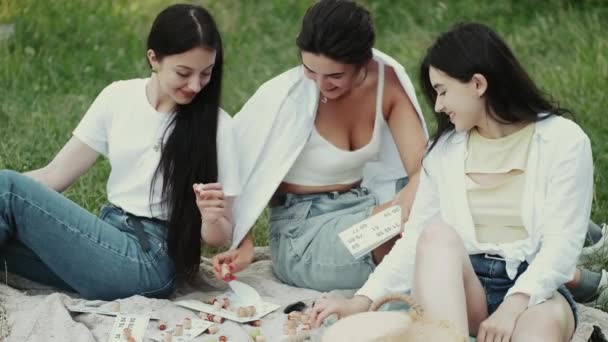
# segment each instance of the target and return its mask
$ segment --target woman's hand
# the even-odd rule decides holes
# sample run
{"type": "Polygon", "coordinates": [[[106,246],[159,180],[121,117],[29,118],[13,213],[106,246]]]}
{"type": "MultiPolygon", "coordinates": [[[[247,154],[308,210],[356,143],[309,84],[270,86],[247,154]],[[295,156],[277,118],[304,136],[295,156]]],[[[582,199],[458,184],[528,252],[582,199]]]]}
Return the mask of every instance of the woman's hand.
{"type": "Polygon", "coordinates": [[[517,320],[522,312],[526,310],[530,298],[526,295],[521,293],[516,293],[506,298],[499,306],[493,314],[480,324],[476,339],[479,342],[510,341],[517,320]]]}
{"type": "Polygon", "coordinates": [[[193,185],[193,190],[196,197],[196,204],[200,212],[202,220],[201,237],[207,244],[217,247],[227,245],[230,239],[232,231],[232,212],[230,203],[224,196],[224,192],[220,183],[214,183],[202,184],[198,183],[193,185]]]}
{"type": "Polygon", "coordinates": [[[203,221],[212,224],[224,219],[227,220],[231,219],[231,214],[226,210],[228,206],[224,196],[222,185],[219,183],[212,183],[204,184],[198,183],[193,185],[193,189],[196,195],[196,203],[201,215],[203,221]]]}
{"type": "Polygon", "coordinates": [[[254,245],[252,239],[248,236],[243,241],[237,249],[231,250],[218,254],[213,257],[213,270],[217,279],[223,280],[221,273],[221,267],[223,264],[227,264],[232,274],[242,271],[252,263],[254,256],[254,245]]]}
{"type": "Polygon", "coordinates": [[[354,314],[367,311],[371,304],[371,300],[364,296],[356,296],[351,299],[341,298],[332,298],[324,296],[316,300],[311,311],[311,321],[314,327],[319,327],[328,316],[335,314],[339,319],[354,314]]]}

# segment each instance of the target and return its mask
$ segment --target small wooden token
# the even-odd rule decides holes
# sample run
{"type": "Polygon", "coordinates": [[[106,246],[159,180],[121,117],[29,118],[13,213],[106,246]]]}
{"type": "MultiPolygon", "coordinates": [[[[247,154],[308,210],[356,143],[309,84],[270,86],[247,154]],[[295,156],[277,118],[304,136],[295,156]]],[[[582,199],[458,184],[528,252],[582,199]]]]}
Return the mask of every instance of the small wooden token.
{"type": "Polygon", "coordinates": [[[174,334],[176,335],[174,336],[182,336],[183,334],[183,328],[182,324],[177,324],[175,330],[174,334]]]}
{"type": "Polygon", "coordinates": [[[214,324],[215,325],[212,325],[208,328],[209,334],[216,334],[219,330],[219,326],[214,324]]]}

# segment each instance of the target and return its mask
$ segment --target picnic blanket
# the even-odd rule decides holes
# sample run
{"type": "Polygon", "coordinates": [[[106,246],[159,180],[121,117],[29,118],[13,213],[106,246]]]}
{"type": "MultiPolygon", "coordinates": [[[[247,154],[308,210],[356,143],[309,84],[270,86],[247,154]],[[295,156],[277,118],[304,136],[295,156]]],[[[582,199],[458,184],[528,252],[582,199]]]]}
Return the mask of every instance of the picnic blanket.
{"type": "MultiPolygon", "coordinates": [[[[67,300],[76,303],[85,301],[74,294],[58,292],[52,289],[9,274],[6,279],[2,279],[0,286],[0,341],[21,342],[77,341],[82,342],[108,341],[115,317],[92,314],[75,314],[68,311],[65,305],[67,300]],[[10,329],[10,336],[5,337],[10,329]]],[[[267,341],[284,341],[283,324],[286,318],[282,311],[284,306],[299,300],[310,303],[322,293],[312,290],[292,287],[281,283],[273,274],[267,248],[256,248],[256,257],[251,267],[238,275],[239,280],[253,286],[260,294],[264,300],[281,305],[281,308],[263,318],[260,330],[267,337],[267,341]]],[[[193,311],[175,305],[173,302],[184,299],[204,299],[224,293],[228,289],[223,283],[213,278],[210,260],[201,258],[201,271],[197,278],[187,284],[181,284],[171,299],[153,299],[137,296],[119,300],[121,311],[136,313],[154,312],[172,324],[180,323],[185,317],[193,317],[193,311]]],[[[608,332],[608,314],[590,307],[578,305],[580,323],[572,341],[579,342],[594,341],[606,341],[601,331],[608,332]]],[[[252,327],[228,321],[221,325],[220,333],[228,337],[229,341],[251,341],[248,334],[252,327]]],[[[93,305],[108,309],[113,304],[101,301],[87,301],[87,305],[93,305]]],[[[157,331],[157,323],[151,320],[146,336],[150,336],[157,331]]],[[[212,336],[204,333],[192,341],[208,341],[212,336]]],[[[313,332],[313,341],[318,341],[323,329],[313,332]]],[[[153,340],[145,337],[145,342],[153,340]]]]}

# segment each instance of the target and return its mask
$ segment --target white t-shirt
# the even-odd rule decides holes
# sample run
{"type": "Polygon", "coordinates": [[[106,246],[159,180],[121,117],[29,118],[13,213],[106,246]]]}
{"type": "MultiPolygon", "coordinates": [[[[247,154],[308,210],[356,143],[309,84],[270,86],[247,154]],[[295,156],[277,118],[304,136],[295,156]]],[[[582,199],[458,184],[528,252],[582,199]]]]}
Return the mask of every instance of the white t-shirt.
{"type": "MultiPolygon", "coordinates": [[[[161,201],[162,177],[157,177],[153,197],[150,199],[150,186],[160,160],[160,144],[166,129],[175,114],[157,112],[148,101],[145,89],[149,78],[114,82],[102,90],[74,131],[74,136],[106,157],[110,162],[111,170],[107,184],[107,194],[109,202],[132,214],[139,216],[167,219],[167,213],[162,210],[161,201]]],[[[232,129],[231,117],[220,108],[219,110],[217,142],[218,158],[218,177],[226,196],[236,196],[240,191],[237,160],[232,129]]],[[[169,136],[170,132],[166,132],[165,139],[169,136]]]]}

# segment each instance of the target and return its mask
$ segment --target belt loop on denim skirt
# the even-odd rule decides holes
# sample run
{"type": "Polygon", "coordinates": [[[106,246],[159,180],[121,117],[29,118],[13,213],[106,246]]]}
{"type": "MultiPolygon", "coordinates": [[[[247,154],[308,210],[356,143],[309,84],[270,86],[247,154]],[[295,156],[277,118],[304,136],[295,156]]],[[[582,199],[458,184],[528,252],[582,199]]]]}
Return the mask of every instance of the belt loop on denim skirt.
{"type": "Polygon", "coordinates": [[[294,194],[290,193],[286,193],[284,194],[285,198],[283,205],[284,208],[286,208],[290,207],[292,203],[294,198],[294,194]]]}
{"type": "Polygon", "coordinates": [[[334,199],[338,198],[340,196],[340,192],[336,191],[333,191],[328,193],[329,198],[333,200],[334,199]]]}
{"type": "Polygon", "coordinates": [[[144,230],[143,225],[138,218],[133,218],[130,214],[126,213],[127,217],[127,224],[132,227],[137,238],[144,252],[148,252],[150,249],[150,244],[144,230]]]}
{"type": "Polygon", "coordinates": [[[484,258],[489,259],[501,261],[505,261],[506,260],[502,257],[501,256],[492,254],[484,253],[484,258]]]}

